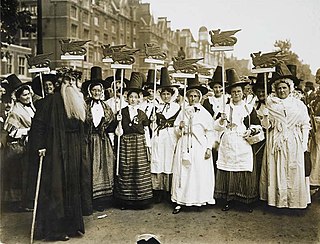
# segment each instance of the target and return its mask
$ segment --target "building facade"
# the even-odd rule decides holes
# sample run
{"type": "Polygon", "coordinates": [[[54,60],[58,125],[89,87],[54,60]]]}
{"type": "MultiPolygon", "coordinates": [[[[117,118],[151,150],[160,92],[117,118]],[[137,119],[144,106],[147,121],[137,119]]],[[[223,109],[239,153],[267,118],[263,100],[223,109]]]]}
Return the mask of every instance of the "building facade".
{"type": "MultiPolygon", "coordinates": [[[[197,42],[189,29],[175,30],[171,30],[171,22],[165,17],[159,17],[156,21],[151,13],[151,7],[149,3],[143,3],[139,0],[42,0],[42,26],[43,48],[43,53],[53,53],[51,57],[51,68],[53,69],[64,66],[70,66],[78,69],[83,72],[83,79],[90,79],[90,68],[93,66],[99,66],[103,68],[103,78],[112,75],[112,71],[110,65],[102,62],[103,57],[101,45],[111,44],[112,45],[125,44],[130,48],[136,48],[140,49],[139,53],[135,55],[136,61],[132,70],[146,73],[153,66],[145,63],[144,43],[156,42],[167,55],[166,62],[170,63],[173,57],[176,56],[181,46],[184,48],[187,58],[197,58],[202,57],[205,59],[199,63],[206,67],[216,67],[219,62],[219,54],[210,52],[209,34],[206,27],[200,27],[199,34],[197,42]],[[84,61],[70,60],[61,60],[61,51],[59,41],[64,39],[79,40],[90,40],[85,46],[87,50],[84,61]]],[[[31,47],[33,54],[36,54],[36,34],[27,35],[21,32],[19,41],[22,46],[31,47]]],[[[20,0],[20,9],[28,10],[36,15],[37,11],[37,0],[20,0]]],[[[125,73],[128,79],[130,72],[125,73]]]]}

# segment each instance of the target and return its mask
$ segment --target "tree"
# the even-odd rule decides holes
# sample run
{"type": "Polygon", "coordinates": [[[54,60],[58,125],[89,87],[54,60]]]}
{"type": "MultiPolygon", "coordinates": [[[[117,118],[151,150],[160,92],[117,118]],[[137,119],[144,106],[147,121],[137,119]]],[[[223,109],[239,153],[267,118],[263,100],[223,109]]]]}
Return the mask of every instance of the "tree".
{"type": "Polygon", "coordinates": [[[291,50],[291,45],[292,47],[290,40],[286,39],[287,40],[276,40],[273,46],[277,49],[275,50],[280,50],[282,55],[286,55],[284,60],[285,64],[289,64],[296,65],[297,67],[297,77],[303,80],[313,80],[313,78],[311,70],[309,65],[307,64],[303,64],[303,62],[299,60],[299,56],[291,50]]]}
{"type": "Polygon", "coordinates": [[[35,26],[31,24],[31,16],[32,16],[31,12],[26,10],[22,11],[18,11],[18,1],[16,0],[1,0],[1,42],[5,42],[9,44],[11,44],[15,42],[15,37],[19,29],[20,29],[24,32],[30,33],[31,32],[35,32],[36,30],[35,26]]]}

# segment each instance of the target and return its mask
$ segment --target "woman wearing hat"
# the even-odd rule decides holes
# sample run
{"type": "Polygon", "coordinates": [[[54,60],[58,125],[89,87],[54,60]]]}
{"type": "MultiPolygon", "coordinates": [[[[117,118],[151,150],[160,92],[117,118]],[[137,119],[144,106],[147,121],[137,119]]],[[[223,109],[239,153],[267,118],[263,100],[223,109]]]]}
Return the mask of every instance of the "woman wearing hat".
{"type": "MultiPolygon", "coordinates": [[[[88,133],[88,153],[90,165],[92,180],[90,184],[92,188],[91,196],[93,200],[93,206],[96,210],[101,211],[105,208],[106,204],[110,201],[113,194],[114,160],[113,150],[111,144],[108,134],[108,128],[113,120],[114,119],[114,115],[110,107],[102,100],[105,82],[102,79],[102,71],[101,67],[91,67],[91,78],[87,85],[88,91],[88,98],[86,102],[87,106],[87,116],[85,125],[88,133]]],[[[88,214],[90,214],[90,207],[88,210],[88,214]]]]}
{"type": "Polygon", "coordinates": [[[130,208],[146,208],[151,202],[153,198],[150,168],[150,163],[148,162],[146,134],[148,131],[149,120],[144,112],[139,109],[139,95],[142,90],[142,74],[138,72],[132,72],[129,87],[127,87],[128,106],[127,106],[121,110],[121,114],[118,113],[117,120],[121,121],[121,125],[118,125],[115,132],[117,136],[121,136],[120,143],[119,175],[116,176],[115,181],[114,195],[121,209],[130,208]]]}
{"type": "Polygon", "coordinates": [[[32,119],[35,113],[35,109],[32,102],[32,90],[30,86],[24,84],[16,75],[12,74],[7,79],[11,89],[7,92],[12,93],[16,100],[4,124],[4,128],[8,133],[8,138],[7,145],[8,143],[6,163],[10,167],[5,182],[8,186],[5,198],[10,201],[18,202],[20,210],[27,207],[32,209],[32,202],[29,203],[25,202],[26,193],[27,171],[28,167],[27,150],[28,135],[31,125],[32,119]]]}
{"type": "MultiPolygon", "coordinates": [[[[153,103],[154,101],[156,106],[157,106],[159,102],[158,99],[157,94],[154,94],[154,82],[155,70],[150,69],[148,72],[146,81],[143,85],[143,92],[142,90],[143,99],[141,103],[140,104],[140,109],[145,112],[148,117],[149,119],[153,111],[153,103]]],[[[156,84],[156,89],[158,86],[158,84],[156,84]]]]}
{"type": "MultiPolygon", "coordinates": [[[[259,73],[256,78],[256,82],[252,85],[252,89],[257,98],[254,104],[254,107],[257,113],[257,116],[261,122],[264,116],[264,112],[266,111],[265,99],[266,101],[266,95],[270,94],[271,90],[271,87],[268,81],[267,84],[267,91],[265,91],[265,84],[266,74],[264,73],[259,73]]],[[[265,140],[263,140],[253,145],[252,145],[256,158],[257,172],[258,182],[260,181],[260,177],[262,161],[263,156],[265,147],[265,140]]]]}
{"type": "Polygon", "coordinates": [[[310,119],[308,115],[307,108],[303,102],[291,95],[294,88],[294,78],[287,68],[281,64],[280,69],[281,73],[276,77],[270,80],[275,93],[274,97],[269,96],[266,101],[266,106],[269,112],[265,114],[262,125],[269,130],[269,136],[265,152],[266,156],[263,162],[260,183],[260,198],[268,203],[268,205],[280,208],[294,208],[301,209],[306,208],[308,203],[310,203],[310,191],[305,176],[305,170],[304,153],[307,151],[308,137],[310,126],[310,119]]]}
{"type": "Polygon", "coordinates": [[[215,127],[218,131],[222,131],[218,153],[216,181],[215,196],[224,200],[225,204],[222,210],[227,211],[231,208],[233,201],[245,203],[248,211],[252,213],[252,208],[251,203],[255,202],[258,198],[258,186],[256,166],[251,146],[246,139],[249,135],[255,131],[263,129],[259,126],[260,122],[256,115],[255,109],[251,105],[247,104],[243,101],[243,88],[247,83],[240,80],[234,69],[227,69],[226,74],[227,80],[229,84],[226,88],[227,92],[231,94],[231,102],[225,106],[225,113],[222,113],[220,118],[215,123],[215,127]]]}
{"type": "Polygon", "coordinates": [[[179,113],[177,118],[174,123],[175,130],[178,140],[174,156],[173,165],[173,175],[172,182],[171,199],[176,205],[172,214],[178,214],[182,209],[181,205],[186,206],[193,206],[200,207],[209,204],[215,204],[214,195],[214,169],[212,159],[212,149],[214,141],[213,124],[213,120],[210,114],[200,103],[202,96],[208,92],[207,88],[200,85],[197,75],[195,79],[188,79],[188,85],[186,94],[189,104],[179,113]]]}
{"type": "Polygon", "coordinates": [[[173,101],[176,99],[178,90],[176,85],[172,85],[169,76],[167,68],[164,66],[161,70],[160,84],[158,87],[158,91],[160,95],[159,103],[156,110],[156,126],[152,140],[152,152],[151,154],[152,158],[151,163],[152,183],[156,202],[161,202],[163,197],[170,199],[170,195],[172,175],[172,167],[174,150],[177,142],[174,130],[174,123],[180,110],[180,105],[173,101]]]}

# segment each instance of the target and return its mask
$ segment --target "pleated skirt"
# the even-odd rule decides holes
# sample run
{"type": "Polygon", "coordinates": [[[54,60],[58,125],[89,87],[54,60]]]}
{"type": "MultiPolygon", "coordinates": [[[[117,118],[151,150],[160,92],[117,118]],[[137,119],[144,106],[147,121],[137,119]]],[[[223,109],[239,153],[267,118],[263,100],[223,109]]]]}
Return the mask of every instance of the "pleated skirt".
{"type": "Polygon", "coordinates": [[[150,164],[147,158],[147,152],[146,143],[144,135],[138,134],[128,134],[122,136],[120,142],[120,154],[119,171],[119,175],[115,177],[115,183],[114,194],[116,199],[123,204],[128,205],[143,203],[149,203],[149,199],[151,201],[153,196],[152,191],[151,172],[150,168],[150,164]]]}

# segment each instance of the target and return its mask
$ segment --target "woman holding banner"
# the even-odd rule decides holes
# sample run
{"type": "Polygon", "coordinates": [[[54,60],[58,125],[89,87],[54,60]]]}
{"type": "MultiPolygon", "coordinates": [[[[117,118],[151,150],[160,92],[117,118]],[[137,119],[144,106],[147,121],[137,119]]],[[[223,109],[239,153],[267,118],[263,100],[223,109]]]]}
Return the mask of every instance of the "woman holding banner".
{"type": "Polygon", "coordinates": [[[120,114],[118,114],[117,119],[120,122],[117,127],[115,133],[117,136],[121,136],[120,141],[119,161],[117,167],[119,170],[118,175],[116,175],[115,182],[114,195],[121,209],[132,208],[144,209],[151,203],[153,197],[151,179],[150,164],[148,160],[147,143],[148,135],[147,137],[149,121],[145,113],[139,109],[138,103],[142,85],[142,80],[141,73],[136,72],[132,72],[129,87],[126,88],[129,105],[122,109],[120,114]]]}

